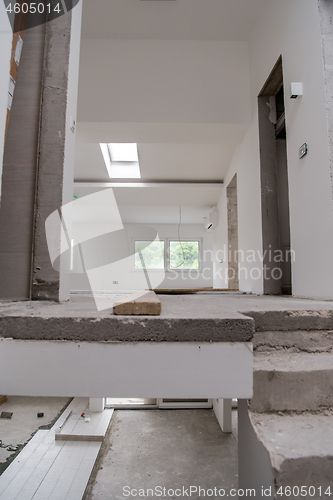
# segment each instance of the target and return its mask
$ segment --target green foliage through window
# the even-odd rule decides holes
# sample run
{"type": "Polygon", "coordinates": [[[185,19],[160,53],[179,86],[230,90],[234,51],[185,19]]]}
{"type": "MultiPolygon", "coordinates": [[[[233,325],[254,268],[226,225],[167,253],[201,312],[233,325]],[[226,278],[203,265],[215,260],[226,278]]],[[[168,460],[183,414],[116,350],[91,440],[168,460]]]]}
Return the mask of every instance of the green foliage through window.
{"type": "Polygon", "coordinates": [[[199,241],[170,241],[169,249],[170,255],[170,269],[199,269],[199,241]]]}
{"type": "Polygon", "coordinates": [[[164,269],[164,241],[135,241],[135,269],[164,269]]]}
{"type": "MultiPolygon", "coordinates": [[[[180,241],[171,240],[169,243],[169,261],[170,269],[179,270],[199,269],[199,241],[180,241]]],[[[135,241],[135,269],[152,269],[161,270],[165,269],[165,241],[135,241]]]]}

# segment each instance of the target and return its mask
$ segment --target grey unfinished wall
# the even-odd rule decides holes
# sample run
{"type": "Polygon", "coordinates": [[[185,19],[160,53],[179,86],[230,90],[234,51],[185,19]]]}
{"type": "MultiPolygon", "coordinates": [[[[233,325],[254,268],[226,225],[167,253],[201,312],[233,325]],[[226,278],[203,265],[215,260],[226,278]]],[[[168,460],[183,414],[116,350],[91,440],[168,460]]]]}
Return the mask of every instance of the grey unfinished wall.
{"type": "Polygon", "coordinates": [[[227,212],[228,234],[228,289],[239,289],[238,252],[238,213],[237,190],[237,175],[236,173],[227,187],[227,212]]]}
{"type": "Polygon", "coordinates": [[[291,275],[292,255],[290,252],[291,241],[290,243],[290,221],[289,198],[288,173],[286,143],[286,139],[276,139],[277,169],[277,180],[278,202],[279,241],[280,243],[280,249],[283,255],[283,260],[278,263],[282,272],[281,285],[281,292],[291,294],[291,275]]]}
{"type": "Polygon", "coordinates": [[[0,299],[25,299],[30,298],[31,288],[31,270],[35,190],[40,104],[40,99],[43,65],[45,30],[45,24],[27,30],[25,36],[6,139],[4,154],[0,220],[0,299]]]}
{"type": "MultiPolygon", "coordinates": [[[[45,48],[40,129],[36,203],[34,242],[32,299],[47,300],[59,300],[60,288],[60,273],[52,267],[47,246],[45,227],[45,221],[52,212],[60,209],[63,202],[63,192],[66,132],[68,79],[71,35],[72,10],[46,24],[45,48]]],[[[61,230],[59,225],[59,230],[54,239],[54,244],[60,248],[61,230]]]]}
{"type": "Polygon", "coordinates": [[[262,216],[263,249],[264,281],[264,294],[279,294],[281,289],[280,285],[280,281],[272,278],[273,269],[276,267],[276,263],[270,258],[270,252],[274,252],[279,249],[279,233],[278,210],[277,183],[277,163],[276,146],[275,129],[274,125],[270,119],[270,96],[260,96],[258,100],[259,124],[260,148],[260,163],[262,216]]]}

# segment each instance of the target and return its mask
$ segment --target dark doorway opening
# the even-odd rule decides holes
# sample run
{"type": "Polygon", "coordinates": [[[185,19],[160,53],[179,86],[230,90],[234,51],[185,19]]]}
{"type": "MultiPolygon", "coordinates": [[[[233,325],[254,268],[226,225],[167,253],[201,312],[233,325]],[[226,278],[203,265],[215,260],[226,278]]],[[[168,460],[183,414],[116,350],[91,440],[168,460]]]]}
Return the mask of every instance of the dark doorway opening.
{"type": "Polygon", "coordinates": [[[263,276],[264,294],[292,294],[291,266],[292,256],[290,238],[289,198],[286,135],[282,57],[280,57],[273,69],[258,97],[260,154],[261,196],[263,247],[263,261],[264,271],[263,276]]]}

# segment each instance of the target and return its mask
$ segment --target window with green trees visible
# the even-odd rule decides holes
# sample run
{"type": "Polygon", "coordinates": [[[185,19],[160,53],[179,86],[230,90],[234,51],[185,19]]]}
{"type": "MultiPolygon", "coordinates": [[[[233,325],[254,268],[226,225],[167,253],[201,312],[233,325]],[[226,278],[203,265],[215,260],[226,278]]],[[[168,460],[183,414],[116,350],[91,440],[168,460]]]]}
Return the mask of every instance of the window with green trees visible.
{"type": "Polygon", "coordinates": [[[199,269],[199,241],[172,241],[172,239],[169,243],[169,249],[170,269],[199,269]]]}
{"type": "Polygon", "coordinates": [[[189,240],[181,241],[169,239],[167,241],[167,247],[168,251],[166,256],[166,245],[164,240],[160,241],[135,240],[135,269],[162,270],[168,268],[171,270],[183,270],[200,269],[200,244],[199,240],[189,240]],[[168,265],[165,264],[167,260],[168,265]]]}
{"type": "Polygon", "coordinates": [[[163,270],[165,267],[165,241],[135,241],[135,269],[159,269],[163,270]]]}

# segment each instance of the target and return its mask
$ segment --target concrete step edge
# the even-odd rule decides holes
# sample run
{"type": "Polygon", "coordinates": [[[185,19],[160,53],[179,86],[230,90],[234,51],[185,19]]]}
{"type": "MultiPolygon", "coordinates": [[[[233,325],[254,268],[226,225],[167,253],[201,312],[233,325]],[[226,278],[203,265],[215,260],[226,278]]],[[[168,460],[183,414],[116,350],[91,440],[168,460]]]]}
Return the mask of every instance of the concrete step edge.
{"type": "Polygon", "coordinates": [[[254,319],[255,323],[255,328],[256,332],[274,331],[318,330],[333,330],[333,310],[294,310],[276,311],[254,311],[244,312],[242,313],[254,319]]]}

